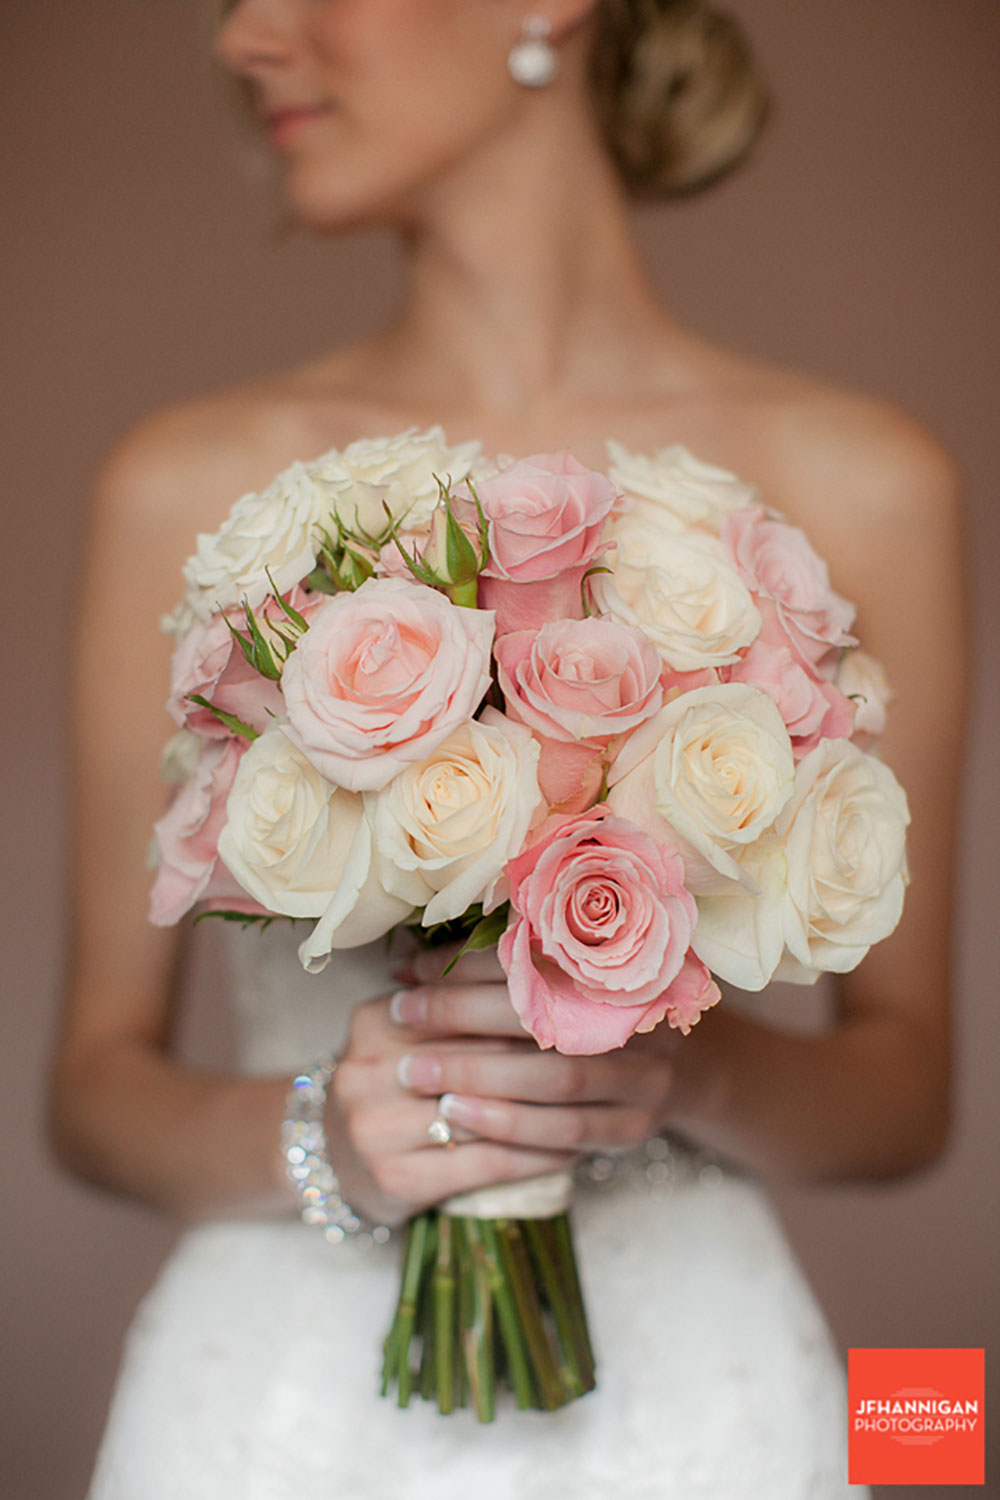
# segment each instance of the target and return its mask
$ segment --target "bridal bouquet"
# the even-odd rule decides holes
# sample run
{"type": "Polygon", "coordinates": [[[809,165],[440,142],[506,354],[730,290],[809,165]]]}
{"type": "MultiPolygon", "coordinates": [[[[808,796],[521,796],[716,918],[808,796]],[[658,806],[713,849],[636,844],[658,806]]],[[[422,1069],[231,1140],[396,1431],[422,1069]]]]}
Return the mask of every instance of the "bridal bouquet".
{"type": "MultiPolygon", "coordinates": [[[[720,995],[716,978],[756,991],[776,977],[811,984],[822,971],[847,972],[899,921],[905,884],[906,796],[871,748],[884,723],[887,685],[850,633],[854,614],[802,532],[762,504],[756,490],[677,447],[644,458],[610,442],[608,473],[589,471],[566,451],[488,464],[476,443],[449,448],[440,429],[412,431],[293,464],[262,493],[242,496],[217,534],[200,536],[185,569],[186,595],[165,626],[176,636],[169,710],[179,730],[165,751],[165,774],[178,788],[155,833],[160,859],[150,907],[153,922],[172,924],[198,902],[244,920],[309,919],[300,962],[317,973],[335,950],[368,943],[405,924],[427,940],[496,947],[520,1023],[541,1047],[579,1054],[603,1053],[664,1022],[686,1034],[720,995]]],[[[470,1396],[480,1419],[492,1418],[496,1382],[508,1381],[520,1406],[556,1407],[593,1387],[593,1362],[569,1231],[567,1173],[457,1197],[410,1222],[398,1310],[385,1344],[383,1394],[395,1380],[401,1405],[415,1387],[446,1410],[470,1396]]]]}

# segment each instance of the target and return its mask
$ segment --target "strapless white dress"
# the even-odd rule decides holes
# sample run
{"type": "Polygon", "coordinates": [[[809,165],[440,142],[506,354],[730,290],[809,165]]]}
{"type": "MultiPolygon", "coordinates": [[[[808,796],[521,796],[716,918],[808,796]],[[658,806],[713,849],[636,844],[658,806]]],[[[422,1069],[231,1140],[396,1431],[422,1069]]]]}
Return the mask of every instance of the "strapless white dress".
{"type": "MultiPolygon", "coordinates": [[[[378,1394],[381,1349],[397,1295],[399,1246],[333,1246],[297,1220],[208,1222],[184,1233],[134,1320],[88,1500],[459,1500],[815,1500],[846,1500],[869,1492],[847,1483],[845,1379],[828,1327],[762,1186],[751,1177],[668,1138],[615,1161],[599,1159],[580,1175],[572,1211],[576,1247],[598,1365],[598,1389],[555,1413],[520,1412],[500,1400],[496,1422],[481,1426],[467,1409],[445,1416],[416,1396],[405,1411],[378,1394]]],[[[253,1075],[289,1073],[342,1040],[352,1006],[391,987],[384,944],[341,953],[321,977],[304,975],[295,956],[296,933],[282,923],[264,932],[229,931],[243,1070],[253,1075]]]]}

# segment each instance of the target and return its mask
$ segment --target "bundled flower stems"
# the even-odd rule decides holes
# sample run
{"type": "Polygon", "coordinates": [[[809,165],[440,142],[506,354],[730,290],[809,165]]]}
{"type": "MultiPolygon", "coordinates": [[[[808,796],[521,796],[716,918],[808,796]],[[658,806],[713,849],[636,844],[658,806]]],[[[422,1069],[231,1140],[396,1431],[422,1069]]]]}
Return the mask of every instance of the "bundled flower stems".
{"type": "MultiPolygon", "coordinates": [[[[163,756],[174,797],[155,829],[160,861],[150,903],[153,922],[171,925],[197,905],[251,922],[283,917],[308,921],[299,959],[318,973],[336,950],[372,942],[405,925],[426,939],[496,947],[517,1017],[538,1046],[584,1056],[608,1051],[664,1022],[685,1035],[719,999],[718,979],[755,991],[776,978],[812,984],[821,972],[846,973],[899,922],[906,882],[906,795],[875,751],[889,695],[882,671],[851,635],[854,614],[802,531],[765,506],[753,487],[675,447],[645,458],[609,441],[607,474],[587,469],[567,452],[488,462],[476,442],[451,447],[437,428],[360,442],[283,471],[264,492],[240,497],[218,534],[201,536],[184,570],[185,596],[165,626],[176,638],[168,709],[177,729],[163,756]]],[[[570,1176],[561,1173],[464,1194],[414,1218],[407,1230],[399,1305],[384,1347],[383,1391],[435,1400],[443,1412],[465,1403],[490,1421],[501,1387],[522,1407],[554,1408],[592,1389],[595,1371],[569,1229],[570,1176]]]]}

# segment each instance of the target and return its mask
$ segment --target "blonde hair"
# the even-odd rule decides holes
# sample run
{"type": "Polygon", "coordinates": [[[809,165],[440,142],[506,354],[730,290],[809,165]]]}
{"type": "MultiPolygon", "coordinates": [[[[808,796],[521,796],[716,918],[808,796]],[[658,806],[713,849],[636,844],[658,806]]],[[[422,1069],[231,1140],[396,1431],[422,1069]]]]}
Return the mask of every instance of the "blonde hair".
{"type": "Polygon", "coordinates": [[[742,28],[734,18],[698,0],[598,0],[595,37],[591,58],[591,85],[605,142],[630,193],[644,197],[668,197],[693,192],[713,182],[744,159],[758,138],[769,111],[769,94],[742,28]]]}

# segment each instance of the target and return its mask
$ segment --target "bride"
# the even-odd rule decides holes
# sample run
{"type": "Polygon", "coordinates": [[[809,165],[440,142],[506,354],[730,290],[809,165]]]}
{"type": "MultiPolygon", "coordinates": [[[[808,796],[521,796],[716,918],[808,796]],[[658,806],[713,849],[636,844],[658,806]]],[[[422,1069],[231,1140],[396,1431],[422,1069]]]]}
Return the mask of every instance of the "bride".
{"type": "Polygon", "coordinates": [[[652,292],[629,226],[629,196],[669,197],[707,184],[747,154],[765,114],[765,97],[741,33],[697,0],[551,0],[539,14],[512,0],[237,0],[222,7],[214,44],[278,165],[288,214],[317,235],[379,225],[396,231],[407,252],[406,297],[378,335],[302,366],[153,415],[121,440],[98,475],[76,655],[76,916],[73,984],[53,1080],[53,1130],[61,1158],[83,1176],[189,1221],[132,1330],[90,1496],[98,1500],[281,1500],[286,1497],[621,1496],[628,1500],[841,1500],[848,1492],[843,1372],[821,1313],[779,1227],[761,1178],[803,1182],[880,1181],[918,1171],[938,1155],[948,1132],[951,854],[963,691],[958,509],[953,468],[930,437],[893,409],[714,347],[680,326],[652,292]],[[819,1035],[783,1032],[756,1015],[750,997],[728,996],[680,1046],[664,1026],[608,1056],[568,1059],[525,1043],[492,958],[463,961],[444,983],[418,959],[393,970],[380,945],[341,954],[320,978],[303,975],[285,933],[228,934],[242,1034],[239,1069],[223,1077],[181,1066],[170,1054],[176,937],[147,921],[146,849],[163,798],[158,775],[170,645],[158,631],[197,533],[215,530],[238,494],[263,488],[291,460],[397,433],[406,459],[446,440],[466,452],[527,454],[565,447],[589,467],[607,468],[606,439],[646,455],[676,443],[758,485],[829,561],[836,589],[858,603],[861,638],[885,666],[895,697],[882,749],[911,798],[911,886],[901,927],[840,983],[832,1025],[819,1035]],[[341,1057],[326,1100],[325,1131],[345,1197],[359,1213],[393,1226],[452,1193],[576,1165],[575,1233],[599,1361],[599,1389],[555,1414],[501,1412],[492,1428],[417,1402],[404,1412],[376,1396],[377,1348],[395,1297],[397,1242],[332,1246],[298,1219],[278,1147],[291,1075],[330,1047],[341,1057]],[[452,1151],[427,1136],[442,1093],[457,1095],[452,1151]]]}

